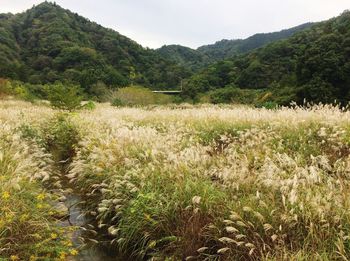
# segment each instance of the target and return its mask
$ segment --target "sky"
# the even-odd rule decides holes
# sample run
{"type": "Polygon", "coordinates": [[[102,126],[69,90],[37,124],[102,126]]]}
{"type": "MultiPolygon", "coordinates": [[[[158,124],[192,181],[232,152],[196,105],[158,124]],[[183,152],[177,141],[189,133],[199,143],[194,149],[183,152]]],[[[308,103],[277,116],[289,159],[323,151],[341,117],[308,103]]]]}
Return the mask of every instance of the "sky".
{"type": "MultiPolygon", "coordinates": [[[[237,39],[246,38],[256,33],[279,31],[308,22],[315,22],[325,20],[341,14],[345,10],[350,8],[350,0],[97,0],[56,0],[56,3],[106,27],[111,28],[147,47],[156,48],[171,44],[179,44],[190,47],[196,48],[202,45],[211,44],[222,39],[237,39]]],[[[40,4],[44,0],[0,0],[0,13],[18,13],[30,8],[35,4],[40,4]]]]}

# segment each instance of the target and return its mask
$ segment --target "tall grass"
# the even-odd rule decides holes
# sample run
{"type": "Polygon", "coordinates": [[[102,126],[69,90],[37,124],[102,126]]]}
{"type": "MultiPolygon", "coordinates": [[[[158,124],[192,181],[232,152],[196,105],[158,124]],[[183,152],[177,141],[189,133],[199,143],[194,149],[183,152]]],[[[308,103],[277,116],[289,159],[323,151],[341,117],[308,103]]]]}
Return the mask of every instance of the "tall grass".
{"type": "Polygon", "coordinates": [[[173,110],[159,107],[150,111],[139,109],[118,109],[101,108],[94,113],[82,115],[82,126],[90,126],[91,131],[83,139],[69,175],[70,180],[88,197],[88,207],[94,214],[100,228],[105,228],[106,236],[116,249],[138,258],[172,256],[176,258],[273,260],[290,259],[331,259],[348,258],[348,239],[349,225],[348,202],[349,131],[347,124],[350,114],[334,107],[317,106],[310,108],[281,109],[274,111],[237,107],[208,107],[173,110]]]}
{"type": "MultiPolygon", "coordinates": [[[[96,110],[57,116],[49,108],[8,101],[0,106],[0,120],[9,130],[1,129],[11,139],[15,139],[18,128],[30,138],[28,143],[17,143],[11,153],[19,166],[38,166],[27,168],[12,168],[21,174],[4,174],[12,185],[15,176],[21,177],[23,190],[11,190],[5,186],[0,187],[3,200],[15,200],[6,206],[38,204],[38,200],[45,200],[53,195],[44,190],[45,183],[55,178],[50,175],[46,182],[39,181],[46,177],[40,170],[48,171],[50,160],[40,163],[46,157],[67,163],[67,178],[76,192],[83,196],[86,213],[92,220],[90,228],[98,233],[96,241],[134,260],[152,259],[165,260],[346,260],[350,258],[349,224],[350,132],[349,124],[350,112],[331,106],[318,105],[307,108],[283,108],[272,110],[227,106],[183,106],[146,108],[115,108],[105,105],[98,105],[96,110]],[[30,123],[30,128],[21,127],[10,115],[16,115],[20,121],[30,123]],[[41,146],[56,154],[38,157],[41,146]],[[21,146],[26,146],[31,153],[21,155],[21,146]],[[21,192],[35,195],[24,197],[32,202],[23,201],[21,192]],[[37,197],[43,190],[47,194],[37,197]],[[34,174],[42,173],[33,180],[34,174]]],[[[39,229],[45,239],[50,236],[54,227],[47,209],[44,213],[33,207],[29,207],[32,214],[27,221],[36,224],[45,224],[46,229],[39,229]]],[[[10,245],[5,256],[17,255],[17,250],[22,255],[37,243],[19,241],[19,245],[10,245]]],[[[55,244],[48,246],[59,250],[61,241],[53,240],[55,244]]],[[[1,233],[0,240],[8,239],[1,233]]],[[[13,223],[11,229],[15,231],[13,223]]]]}
{"type": "MultiPolygon", "coordinates": [[[[46,107],[39,107],[16,101],[6,101],[1,104],[0,109],[0,260],[65,260],[70,255],[78,253],[69,239],[70,229],[59,226],[62,214],[60,210],[56,208],[62,187],[60,174],[55,167],[54,158],[45,147],[45,136],[40,130],[47,130],[47,124],[45,129],[40,127],[45,122],[49,121],[52,114],[51,110],[46,107]]],[[[48,131],[46,135],[52,136],[48,131]]]]}
{"type": "Polygon", "coordinates": [[[56,210],[51,203],[56,201],[55,196],[45,189],[44,183],[54,183],[54,178],[50,177],[54,171],[51,167],[52,161],[47,154],[33,143],[27,143],[16,131],[4,123],[0,128],[0,257],[4,259],[8,258],[11,260],[38,260],[58,258],[65,256],[69,251],[70,242],[65,235],[66,231],[58,226],[55,216],[57,215],[56,210]]]}

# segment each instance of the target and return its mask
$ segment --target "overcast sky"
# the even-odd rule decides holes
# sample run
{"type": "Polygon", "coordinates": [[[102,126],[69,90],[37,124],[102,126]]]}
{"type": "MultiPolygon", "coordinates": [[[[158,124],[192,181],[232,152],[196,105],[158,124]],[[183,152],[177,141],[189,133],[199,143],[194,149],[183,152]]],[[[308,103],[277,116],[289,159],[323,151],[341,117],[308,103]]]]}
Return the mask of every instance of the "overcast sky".
{"type": "MultiPolygon", "coordinates": [[[[338,15],[346,9],[350,9],[350,0],[97,0],[56,0],[56,3],[106,27],[112,28],[145,46],[153,48],[160,47],[165,44],[180,44],[194,48],[206,44],[210,44],[222,39],[230,39],[245,38],[256,33],[277,31],[295,26],[310,21],[321,21],[338,15]]],[[[0,0],[0,13],[9,12],[15,13],[24,11],[43,0],[0,0]]]]}

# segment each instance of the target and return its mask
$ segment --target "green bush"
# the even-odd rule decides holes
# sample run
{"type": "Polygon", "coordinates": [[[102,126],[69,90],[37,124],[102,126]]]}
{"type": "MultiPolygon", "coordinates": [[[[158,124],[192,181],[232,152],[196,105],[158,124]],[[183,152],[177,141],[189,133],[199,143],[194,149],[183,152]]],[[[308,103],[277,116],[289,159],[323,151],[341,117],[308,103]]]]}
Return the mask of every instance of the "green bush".
{"type": "Polygon", "coordinates": [[[4,79],[1,79],[0,77],[0,98],[8,95],[11,94],[10,83],[8,80],[4,79]]]}
{"type": "Polygon", "coordinates": [[[88,101],[88,102],[81,106],[81,109],[90,110],[94,110],[96,108],[96,104],[92,101],[88,101]]]}
{"type": "Polygon", "coordinates": [[[127,105],[118,98],[116,98],[112,101],[111,105],[117,107],[121,107],[127,105]]]}
{"type": "Polygon", "coordinates": [[[58,84],[50,85],[46,85],[45,87],[47,94],[49,100],[52,106],[53,107],[59,109],[71,111],[73,111],[81,107],[81,103],[82,99],[81,92],[80,88],[77,86],[66,86],[60,83],[56,83],[58,84]]]}
{"type": "Polygon", "coordinates": [[[113,106],[123,106],[127,105],[132,106],[141,106],[155,104],[164,104],[173,103],[174,100],[172,96],[157,93],[153,93],[150,89],[138,86],[130,86],[132,87],[121,88],[116,91],[113,96],[112,103],[113,106]]]}
{"type": "Polygon", "coordinates": [[[110,98],[111,91],[107,86],[107,85],[102,82],[99,81],[91,86],[88,91],[89,96],[95,101],[100,102],[105,102],[109,100],[110,98]]]}
{"type": "Polygon", "coordinates": [[[0,78],[0,97],[13,96],[17,98],[18,99],[24,100],[32,102],[36,99],[36,97],[31,91],[26,84],[21,83],[23,82],[9,80],[0,78]]]}
{"type": "Polygon", "coordinates": [[[76,127],[72,122],[68,114],[64,113],[59,113],[48,122],[44,126],[42,133],[44,133],[44,141],[46,149],[52,154],[55,161],[67,163],[66,162],[72,159],[75,154],[75,147],[78,143],[80,139],[79,133],[76,127]]]}

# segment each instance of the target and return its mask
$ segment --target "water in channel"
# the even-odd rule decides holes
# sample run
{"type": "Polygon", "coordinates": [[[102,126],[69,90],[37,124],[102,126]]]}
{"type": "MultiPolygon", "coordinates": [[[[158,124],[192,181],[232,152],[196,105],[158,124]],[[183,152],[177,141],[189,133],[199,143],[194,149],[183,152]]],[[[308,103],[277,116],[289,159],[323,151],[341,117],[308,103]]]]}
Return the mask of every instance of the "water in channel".
{"type": "Polygon", "coordinates": [[[70,193],[66,195],[65,205],[68,209],[68,213],[69,215],[67,219],[63,221],[62,225],[66,227],[78,227],[71,235],[71,240],[74,246],[79,249],[79,255],[69,258],[68,261],[113,261],[122,261],[123,259],[113,256],[106,250],[94,243],[88,244],[82,244],[82,238],[84,238],[87,225],[89,224],[89,220],[85,217],[84,212],[80,204],[79,204],[82,200],[80,196],[70,193]]]}

